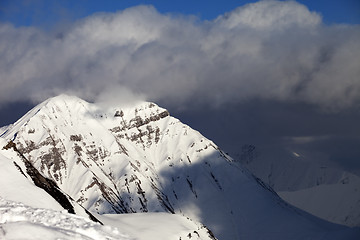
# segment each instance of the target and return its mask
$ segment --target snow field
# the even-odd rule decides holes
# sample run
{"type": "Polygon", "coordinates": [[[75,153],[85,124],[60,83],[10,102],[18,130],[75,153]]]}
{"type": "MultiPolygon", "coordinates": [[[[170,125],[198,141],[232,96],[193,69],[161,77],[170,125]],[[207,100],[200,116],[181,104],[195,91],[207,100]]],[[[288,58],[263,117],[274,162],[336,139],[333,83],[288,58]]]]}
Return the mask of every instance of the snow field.
{"type": "Polygon", "coordinates": [[[13,240],[27,239],[29,240],[36,239],[59,240],[57,239],[70,240],[129,240],[135,238],[131,238],[127,235],[120,233],[118,229],[114,227],[100,225],[77,215],[70,214],[65,211],[57,211],[48,209],[34,208],[25,205],[21,203],[6,200],[0,196],[0,239],[13,240]]]}

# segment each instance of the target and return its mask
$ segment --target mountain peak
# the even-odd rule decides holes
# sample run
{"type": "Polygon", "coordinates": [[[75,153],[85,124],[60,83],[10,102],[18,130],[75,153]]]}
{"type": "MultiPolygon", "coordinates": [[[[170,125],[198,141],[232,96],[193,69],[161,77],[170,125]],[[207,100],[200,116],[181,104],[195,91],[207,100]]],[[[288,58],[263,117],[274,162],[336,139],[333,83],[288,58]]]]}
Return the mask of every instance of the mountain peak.
{"type": "Polygon", "coordinates": [[[61,111],[67,108],[70,112],[76,109],[82,108],[86,109],[87,113],[92,115],[97,118],[108,117],[123,117],[126,112],[134,112],[133,116],[152,116],[158,114],[158,113],[168,111],[165,109],[160,107],[156,104],[151,102],[141,101],[123,104],[123,103],[107,105],[107,104],[103,102],[99,103],[91,103],[84,100],[78,97],[66,94],[62,94],[55,97],[53,97],[45,101],[40,105],[49,107],[53,108],[55,106],[57,110],[61,111]]]}
{"type": "Polygon", "coordinates": [[[41,118],[41,122],[46,120],[54,122],[53,124],[58,124],[63,125],[63,123],[72,120],[77,121],[79,120],[86,121],[86,119],[95,119],[112,128],[119,124],[116,120],[125,118],[129,121],[132,119],[136,119],[136,121],[144,121],[146,122],[161,117],[169,116],[169,112],[165,109],[160,107],[156,104],[151,102],[142,101],[116,105],[118,106],[109,106],[102,103],[90,103],[76,96],[65,94],[60,94],[60,95],[47,99],[33,108],[15,123],[1,129],[0,135],[4,137],[15,134],[19,131],[19,127],[24,125],[36,116],[41,118]]]}
{"type": "Polygon", "coordinates": [[[46,100],[47,102],[60,101],[84,101],[84,100],[74,95],[70,95],[65,93],[61,93],[63,94],[60,94],[56,96],[50,98],[46,100]]]}

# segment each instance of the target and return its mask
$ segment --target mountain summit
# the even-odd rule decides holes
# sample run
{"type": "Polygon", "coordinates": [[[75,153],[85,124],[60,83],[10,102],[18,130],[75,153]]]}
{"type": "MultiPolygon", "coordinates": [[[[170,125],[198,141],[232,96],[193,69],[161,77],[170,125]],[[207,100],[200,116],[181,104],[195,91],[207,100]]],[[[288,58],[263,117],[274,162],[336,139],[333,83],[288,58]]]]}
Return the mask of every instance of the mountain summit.
{"type": "Polygon", "coordinates": [[[32,179],[35,185],[45,188],[55,187],[60,193],[48,193],[59,202],[64,209],[77,213],[76,209],[83,208],[93,220],[101,222],[101,215],[108,214],[163,212],[185,216],[189,219],[202,223],[199,229],[203,229],[209,237],[223,240],[246,239],[333,239],[356,238],[360,231],[351,229],[322,221],[285,203],[265,184],[237,164],[214,143],[169,114],[169,112],[153,103],[142,102],[129,106],[110,107],[106,109],[73,96],[61,95],[42,102],[14,124],[2,129],[1,137],[7,144],[0,154],[10,157],[22,174],[32,179]]]}

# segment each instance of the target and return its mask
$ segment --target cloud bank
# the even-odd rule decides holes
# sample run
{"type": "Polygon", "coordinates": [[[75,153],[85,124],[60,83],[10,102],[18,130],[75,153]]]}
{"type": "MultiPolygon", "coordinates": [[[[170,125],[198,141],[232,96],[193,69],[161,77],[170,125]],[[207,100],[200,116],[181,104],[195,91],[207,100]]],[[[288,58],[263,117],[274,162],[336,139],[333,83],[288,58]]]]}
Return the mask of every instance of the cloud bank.
{"type": "Polygon", "coordinates": [[[13,101],[28,100],[39,101],[51,96],[66,92],[94,101],[110,99],[115,102],[141,95],[149,100],[180,108],[191,104],[219,106],[230,103],[236,103],[251,99],[267,99],[289,102],[302,102],[333,109],[340,109],[360,105],[360,25],[324,25],[319,14],[309,11],[305,6],[293,1],[285,2],[267,0],[242,6],[211,21],[202,21],[192,16],[179,16],[159,14],[152,6],[138,6],[115,13],[99,13],[73,23],[67,30],[47,32],[31,27],[16,27],[6,23],[0,23],[0,106],[13,101]]]}

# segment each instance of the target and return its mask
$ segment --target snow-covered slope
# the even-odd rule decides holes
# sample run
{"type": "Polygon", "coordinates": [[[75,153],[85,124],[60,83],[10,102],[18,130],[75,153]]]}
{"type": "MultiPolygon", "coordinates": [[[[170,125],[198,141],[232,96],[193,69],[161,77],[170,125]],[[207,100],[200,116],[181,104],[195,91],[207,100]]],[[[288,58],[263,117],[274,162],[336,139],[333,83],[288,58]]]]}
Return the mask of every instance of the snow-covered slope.
{"type": "MultiPolygon", "coordinates": [[[[12,201],[21,202],[32,207],[39,208],[44,208],[56,210],[63,210],[59,203],[48,194],[42,189],[37,187],[28,180],[18,169],[15,164],[20,164],[19,167],[23,165],[18,156],[14,152],[6,151],[8,157],[1,154],[5,152],[0,150],[0,174],[1,178],[0,183],[0,197],[2,197],[12,201]]],[[[0,143],[1,149],[6,144],[5,140],[0,138],[0,143]]]]}
{"type": "Polygon", "coordinates": [[[211,239],[206,228],[202,225],[182,216],[164,213],[154,213],[120,214],[106,215],[98,216],[105,225],[104,226],[77,215],[70,214],[65,211],[57,211],[49,209],[31,207],[17,202],[6,200],[0,197],[0,239],[13,240],[33,239],[36,240],[43,239],[50,240],[54,239],[71,240],[145,240],[153,239],[160,240],[176,240],[183,239],[204,240],[211,239]]]}
{"type": "Polygon", "coordinates": [[[276,161],[267,159],[263,156],[258,158],[255,148],[251,145],[243,146],[243,153],[238,159],[241,165],[247,168],[263,181],[269,185],[285,200],[291,204],[314,215],[332,222],[349,226],[360,226],[360,177],[345,171],[314,162],[295,154],[291,154],[284,158],[277,159],[276,161]]]}
{"type": "Polygon", "coordinates": [[[235,163],[213,143],[194,130],[169,115],[168,111],[152,103],[143,102],[132,105],[105,109],[75,97],[62,95],[46,101],[36,107],[14,124],[5,129],[1,136],[10,143],[4,152],[14,151],[26,161],[30,162],[45,177],[54,181],[58,187],[80,205],[97,214],[147,212],[165,212],[183,215],[208,226],[219,239],[330,239],[357,238],[360,230],[346,228],[319,220],[286,204],[269,188],[235,163]]]}
{"type": "MultiPolygon", "coordinates": [[[[0,239],[12,240],[35,239],[55,239],[84,239],[88,240],[95,239],[115,239],[119,240],[126,239],[136,239],[141,240],[156,239],[173,240],[184,239],[191,235],[192,239],[203,240],[214,240],[205,226],[192,220],[179,215],[175,215],[166,213],[146,214],[127,214],[102,216],[96,215],[106,227],[101,226],[101,225],[90,220],[88,215],[83,212],[81,208],[74,203],[77,215],[70,214],[53,198],[45,191],[41,188],[35,186],[27,173],[21,170],[26,168],[16,152],[2,149],[0,155],[0,239]],[[117,229],[121,229],[122,233],[127,232],[121,235],[117,229]]],[[[4,139],[0,138],[0,144],[2,147],[6,143],[4,139]]]]}
{"type": "Polygon", "coordinates": [[[210,232],[204,225],[197,223],[186,217],[176,214],[162,213],[159,212],[155,213],[144,213],[122,214],[106,214],[97,216],[104,224],[116,227],[140,240],[147,240],[151,239],[158,240],[162,239],[167,240],[192,239],[192,240],[213,239],[210,232]]]}
{"type": "Polygon", "coordinates": [[[257,156],[262,154],[259,154],[254,146],[250,145],[243,145],[242,154],[238,155],[236,159],[240,164],[248,169],[265,182],[269,184],[275,191],[295,191],[300,189],[304,189],[324,184],[335,184],[343,182],[350,176],[353,177],[354,175],[339,169],[322,164],[307,158],[289,150],[288,150],[280,155],[283,156],[276,159],[267,159],[266,156],[257,156]]]}
{"type": "Polygon", "coordinates": [[[360,226],[360,178],[355,175],[347,173],[345,178],[341,182],[334,184],[322,184],[309,188],[301,189],[297,191],[291,191],[277,192],[284,200],[297,207],[324,219],[339,224],[345,224],[349,226],[360,226]]]}
{"type": "Polygon", "coordinates": [[[105,226],[100,225],[82,217],[64,212],[41,208],[35,208],[19,203],[7,200],[0,197],[0,239],[13,240],[21,240],[25,239],[30,240],[40,240],[38,239],[55,240],[59,239],[68,240],[128,240],[135,239],[119,232],[119,230],[113,227],[105,226]]]}

